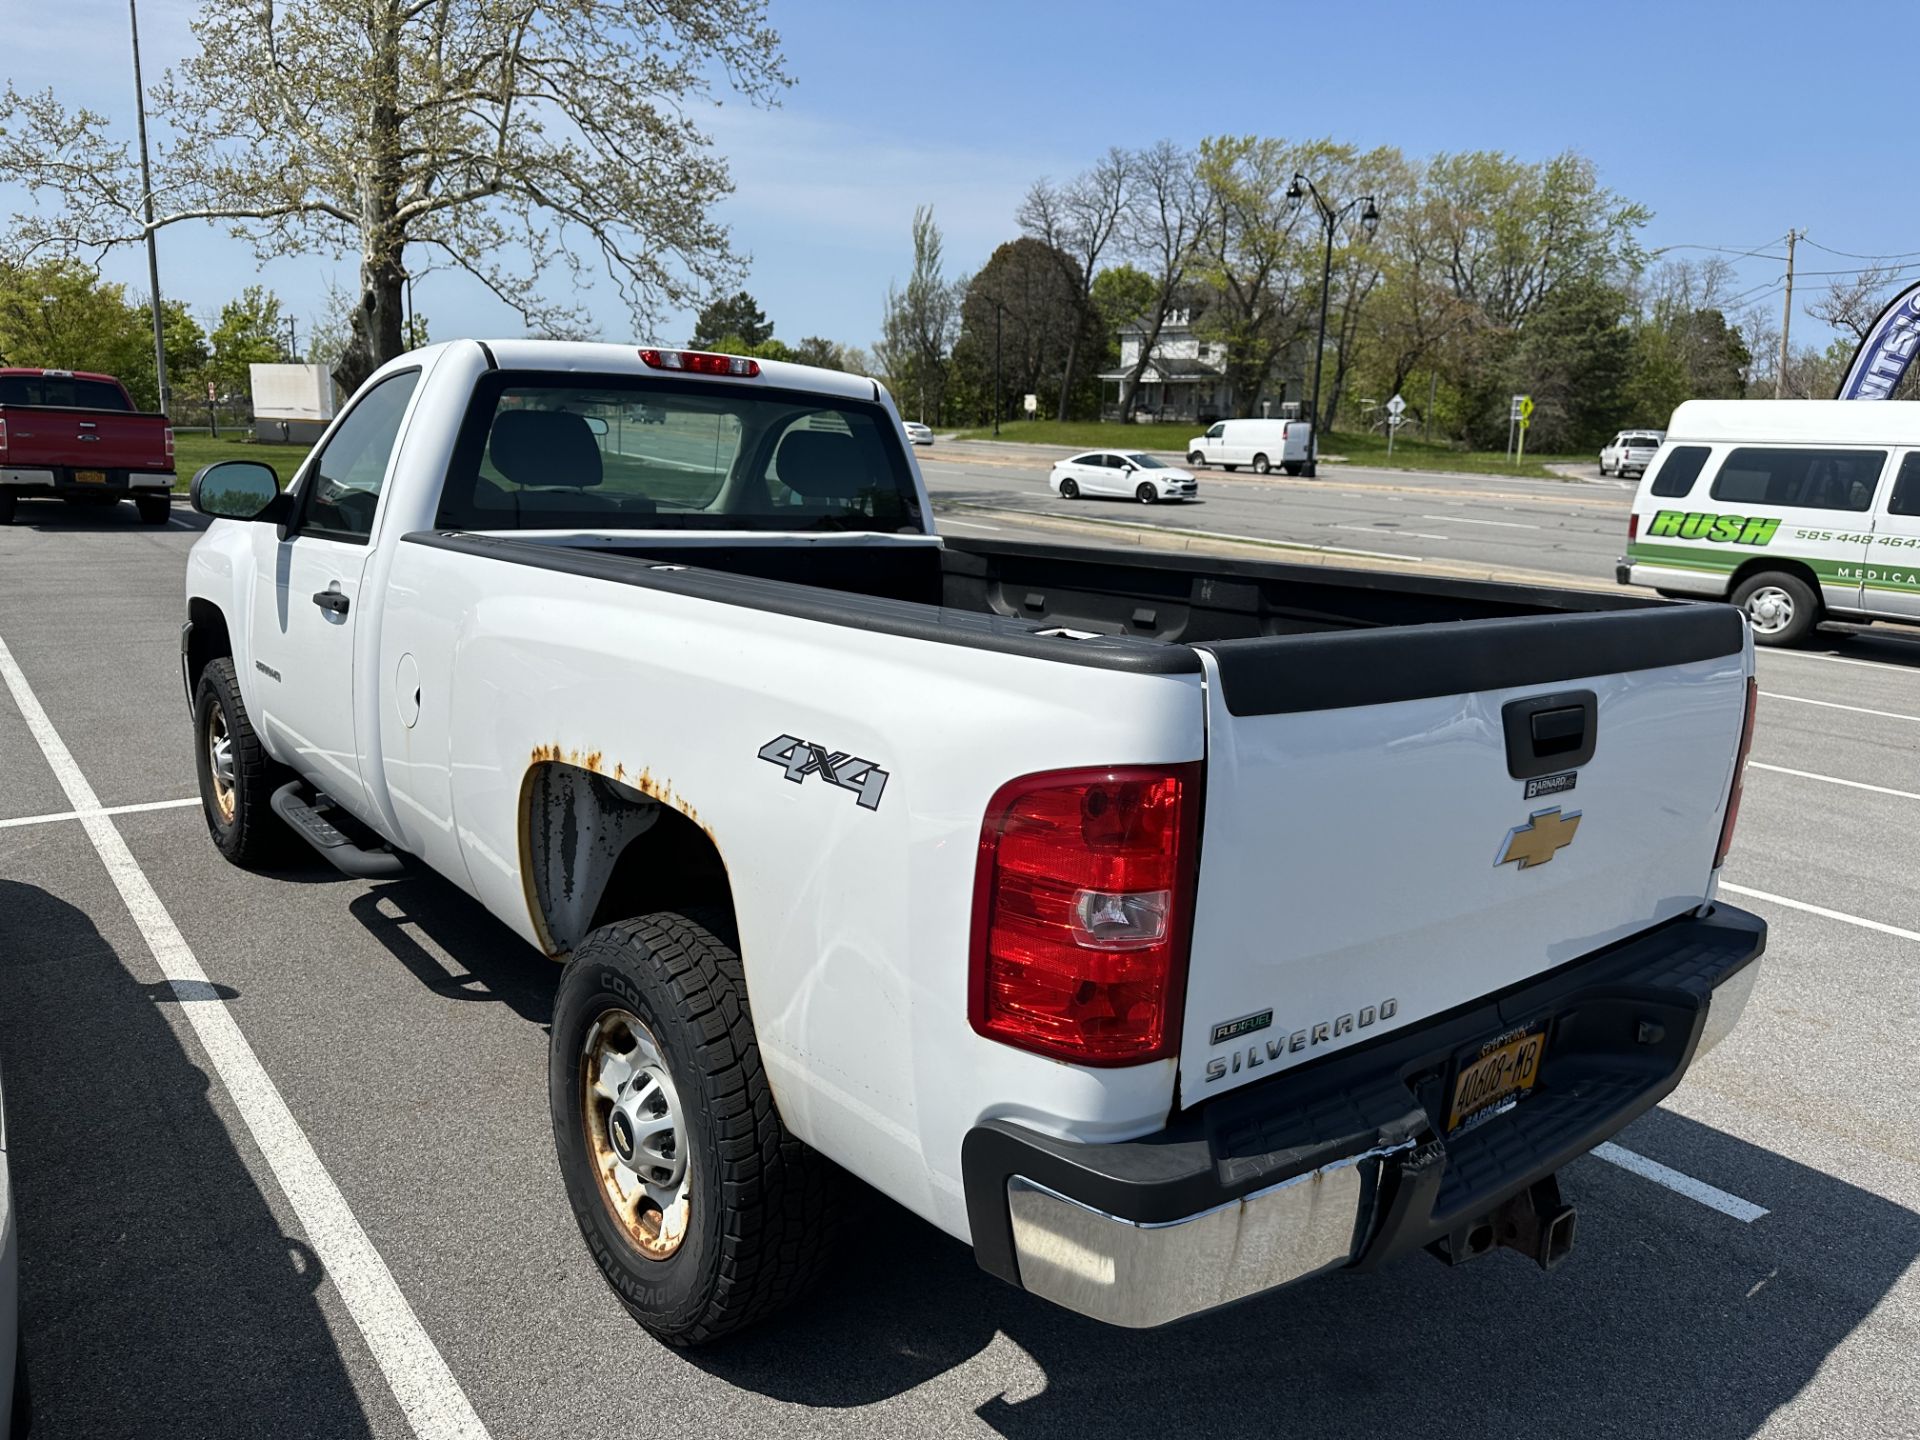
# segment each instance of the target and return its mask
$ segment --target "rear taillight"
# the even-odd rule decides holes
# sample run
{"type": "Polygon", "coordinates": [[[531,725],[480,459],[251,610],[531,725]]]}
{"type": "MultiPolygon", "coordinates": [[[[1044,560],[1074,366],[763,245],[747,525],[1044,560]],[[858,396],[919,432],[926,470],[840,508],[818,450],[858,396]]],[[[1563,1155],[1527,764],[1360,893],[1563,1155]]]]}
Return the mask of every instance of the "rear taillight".
{"type": "Polygon", "coordinates": [[[1629,544],[1637,540],[1638,522],[1638,513],[1630,513],[1629,519],[1628,536],[1629,544]]]}
{"type": "Polygon", "coordinates": [[[702,374],[751,378],[760,375],[759,362],[753,358],[702,352],[641,349],[639,355],[643,363],[654,369],[677,370],[702,374]]]}
{"type": "Polygon", "coordinates": [[[1085,1065],[1127,1065],[1162,1058],[1176,1050],[1187,967],[1202,766],[1193,765],[1046,772],[1010,782],[993,795],[983,822],[977,868],[970,971],[969,1019],[977,1033],[1013,1046],[1085,1065]]]}
{"type": "Polygon", "coordinates": [[[169,426],[163,429],[164,443],[164,452],[165,458],[170,465],[174,459],[175,453],[175,442],[174,433],[169,426]]]}
{"type": "Polygon", "coordinates": [[[1744,773],[1751,747],[1755,725],[1757,702],[1757,680],[1749,678],[1746,691],[1746,705],[1736,762],[1713,866],[1717,870],[1729,854],[1742,801],[1744,773]]]}
{"type": "Polygon", "coordinates": [[[6,424],[4,419],[0,419],[0,453],[4,453],[7,448],[8,442],[7,437],[6,424]]]}

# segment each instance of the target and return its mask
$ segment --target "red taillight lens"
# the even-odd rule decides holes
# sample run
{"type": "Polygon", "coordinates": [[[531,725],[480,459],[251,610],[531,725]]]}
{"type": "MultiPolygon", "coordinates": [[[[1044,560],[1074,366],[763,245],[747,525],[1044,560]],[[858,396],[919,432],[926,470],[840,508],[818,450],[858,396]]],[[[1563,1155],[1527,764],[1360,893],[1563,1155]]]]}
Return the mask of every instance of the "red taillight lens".
{"type": "Polygon", "coordinates": [[[1628,536],[1629,544],[1637,540],[1638,524],[1638,517],[1637,513],[1630,513],[1629,519],[1628,536]]]}
{"type": "Polygon", "coordinates": [[[0,452],[5,452],[8,443],[5,419],[0,419],[0,452]]]}
{"type": "Polygon", "coordinates": [[[1746,707],[1733,777],[1714,861],[1713,868],[1718,869],[1729,854],[1740,809],[1743,793],[1744,773],[1752,743],[1757,710],[1757,680],[1750,678],[1747,683],[1746,707]]]}
{"type": "Polygon", "coordinates": [[[753,378],[760,374],[759,362],[753,358],[701,352],[642,349],[638,352],[644,364],[654,369],[677,370],[702,374],[753,378]]]}
{"type": "Polygon", "coordinates": [[[1194,765],[1050,772],[1021,778],[1001,788],[990,802],[981,832],[973,922],[969,1017],[977,1033],[1020,1048],[1089,1066],[1137,1064],[1174,1053],[1186,978],[1202,766],[1194,765]]]}
{"type": "Polygon", "coordinates": [[[170,463],[175,457],[175,441],[174,432],[168,427],[163,430],[164,438],[164,451],[165,457],[170,463]]]}

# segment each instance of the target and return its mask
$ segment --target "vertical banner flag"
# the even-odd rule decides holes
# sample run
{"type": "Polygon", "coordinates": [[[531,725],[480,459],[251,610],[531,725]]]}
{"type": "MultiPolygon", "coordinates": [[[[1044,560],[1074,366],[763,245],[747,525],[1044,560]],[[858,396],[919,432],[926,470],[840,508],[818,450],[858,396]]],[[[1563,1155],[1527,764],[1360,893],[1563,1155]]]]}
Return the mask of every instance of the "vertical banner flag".
{"type": "Polygon", "coordinates": [[[1881,400],[1889,398],[1905,375],[1920,347],[1920,282],[1898,295],[1882,312],[1862,340],[1851,365],[1837,392],[1836,399],[1881,400]]]}

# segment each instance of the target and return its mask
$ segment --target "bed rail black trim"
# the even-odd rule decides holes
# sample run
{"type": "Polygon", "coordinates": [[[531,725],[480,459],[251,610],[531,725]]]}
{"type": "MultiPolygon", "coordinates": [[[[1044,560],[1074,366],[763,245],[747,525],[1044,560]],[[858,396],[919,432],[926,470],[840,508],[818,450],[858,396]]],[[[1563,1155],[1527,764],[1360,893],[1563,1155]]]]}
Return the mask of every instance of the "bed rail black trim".
{"type": "Polygon", "coordinates": [[[696,548],[678,548],[659,562],[676,568],[654,569],[647,559],[498,536],[457,531],[419,531],[402,536],[405,542],[825,623],[1087,667],[1156,675],[1196,675],[1203,667],[1192,648],[1124,637],[1066,638],[1039,634],[1043,626],[1030,621],[837,591],[698,568],[696,548]]]}
{"type": "Polygon", "coordinates": [[[1354,632],[1235,639],[1198,644],[1215,657],[1226,707],[1235,716],[1299,713],[1573,681],[1596,676],[1680,665],[1739,653],[1744,642],[1744,616],[1727,605],[1679,603],[1620,610],[1493,619],[1354,632]]]}

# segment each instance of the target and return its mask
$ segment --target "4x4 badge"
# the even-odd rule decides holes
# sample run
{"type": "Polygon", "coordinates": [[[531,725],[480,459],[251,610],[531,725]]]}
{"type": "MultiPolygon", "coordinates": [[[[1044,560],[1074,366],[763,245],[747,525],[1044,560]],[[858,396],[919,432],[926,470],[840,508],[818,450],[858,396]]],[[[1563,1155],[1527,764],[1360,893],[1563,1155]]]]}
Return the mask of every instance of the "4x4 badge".
{"type": "Polygon", "coordinates": [[[856,793],[858,807],[877,811],[889,774],[873,762],[784,734],[764,745],[757,752],[758,758],[784,767],[784,778],[796,784],[804,783],[807,776],[817,774],[830,784],[856,793]]]}

